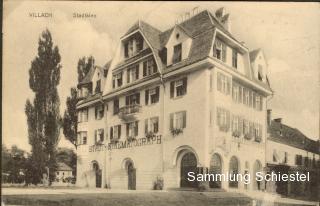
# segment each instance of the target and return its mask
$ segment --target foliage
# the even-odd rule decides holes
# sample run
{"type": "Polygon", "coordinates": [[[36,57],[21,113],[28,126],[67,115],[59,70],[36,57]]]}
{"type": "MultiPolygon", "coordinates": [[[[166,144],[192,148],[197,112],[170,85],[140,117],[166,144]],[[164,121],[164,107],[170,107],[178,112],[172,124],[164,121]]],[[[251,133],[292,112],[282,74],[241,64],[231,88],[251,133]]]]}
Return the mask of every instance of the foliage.
{"type": "Polygon", "coordinates": [[[91,57],[83,57],[80,59],[79,59],[77,67],[78,77],[78,83],[80,83],[88,73],[93,66],[94,66],[95,60],[93,56],[89,56],[91,57]]]}
{"type": "MultiPolygon", "coordinates": [[[[67,140],[69,140],[77,149],[77,115],[76,106],[78,102],[77,93],[77,89],[73,86],[70,90],[70,96],[67,97],[66,104],[66,110],[65,110],[62,122],[63,122],[63,133],[67,140]]],[[[78,77],[78,83],[80,83],[94,65],[95,59],[94,61],[94,57],[90,56],[91,57],[83,57],[79,59],[77,67],[78,77]]]]}
{"type": "Polygon", "coordinates": [[[171,129],[171,132],[173,136],[177,136],[178,135],[181,133],[183,133],[183,129],[179,128],[175,128],[171,129]]]}
{"type": "Polygon", "coordinates": [[[162,190],[164,185],[164,181],[162,177],[157,176],[156,180],[154,181],[153,188],[155,190],[162,190]]]}
{"type": "Polygon", "coordinates": [[[151,131],[150,131],[146,134],[146,138],[150,139],[151,138],[155,137],[155,133],[151,131]]]}
{"type": "Polygon", "coordinates": [[[19,149],[17,146],[13,145],[11,149],[7,149],[3,144],[2,147],[2,160],[1,164],[2,170],[2,182],[15,183],[22,183],[25,179],[25,171],[27,159],[26,155],[27,153],[23,150],[19,149]]]}
{"type": "Polygon", "coordinates": [[[54,179],[56,166],[55,155],[59,135],[60,121],[59,109],[60,103],[57,87],[60,81],[61,58],[60,56],[58,47],[53,45],[52,37],[49,30],[44,30],[39,38],[38,47],[38,54],[31,63],[31,67],[29,70],[29,85],[35,96],[32,104],[30,100],[27,100],[25,108],[25,112],[27,116],[29,144],[32,146],[32,155],[28,164],[28,174],[32,174],[34,177],[32,178],[34,183],[39,183],[43,173],[46,173],[46,167],[49,167],[50,179],[50,184],[54,179]]]}
{"type": "Polygon", "coordinates": [[[77,98],[77,92],[76,88],[71,88],[70,91],[71,96],[67,97],[66,104],[66,108],[67,108],[64,113],[63,120],[63,133],[67,140],[69,140],[76,148],[77,144],[77,116],[76,105],[78,101],[77,98]]]}

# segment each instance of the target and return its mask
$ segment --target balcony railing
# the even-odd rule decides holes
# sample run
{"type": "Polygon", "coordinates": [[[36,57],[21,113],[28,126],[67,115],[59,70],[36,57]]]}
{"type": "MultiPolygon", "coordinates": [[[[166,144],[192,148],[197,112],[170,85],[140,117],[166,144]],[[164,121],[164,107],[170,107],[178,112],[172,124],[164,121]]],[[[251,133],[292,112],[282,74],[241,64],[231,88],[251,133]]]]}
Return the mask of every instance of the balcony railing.
{"type": "Polygon", "coordinates": [[[140,105],[136,104],[132,105],[127,105],[123,107],[122,106],[119,110],[119,114],[118,112],[119,118],[120,118],[124,120],[130,120],[134,118],[135,114],[139,112],[141,107],[140,105]]]}

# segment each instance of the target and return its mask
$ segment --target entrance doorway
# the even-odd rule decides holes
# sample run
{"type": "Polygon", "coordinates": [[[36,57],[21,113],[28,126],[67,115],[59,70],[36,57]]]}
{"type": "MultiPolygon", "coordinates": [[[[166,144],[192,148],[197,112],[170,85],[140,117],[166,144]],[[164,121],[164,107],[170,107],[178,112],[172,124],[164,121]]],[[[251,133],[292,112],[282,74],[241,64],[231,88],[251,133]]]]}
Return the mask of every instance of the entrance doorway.
{"type": "Polygon", "coordinates": [[[197,174],[197,160],[195,156],[192,152],[189,152],[184,155],[181,160],[180,175],[180,187],[187,187],[196,188],[198,184],[197,181],[188,181],[188,172],[194,172],[194,174],[197,174]]]}
{"type": "Polygon", "coordinates": [[[128,181],[128,189],[131,190],[135,190],[136,188],[136,169],[134,167],[133,163],[131,161],[127,161],[127,165],[128,181]]]}
{"type": "Polygon", "coordinates": [[[95,173],[96,187],[97,188],[101,188],[102,184],[102,172],[100,168],[99,169],[99,164],[97,162],[93,162],[93,169],[95,173]]]}
{"type": "Polygon", "coordinates": [[[239,163],[238,159],[234,156],[230,159],[229,170],[230,175],[234,178],[230,178],[229,183],[229,187],[236,188],[238,188],[238,181],[236,177],[238,173],[239,175],[239,163]]]}
{"type": "MultiPolygon", "coordinates": [[[[254,171],[254,176],[256,176],[257,172],[261,172],[262,170],[262,165],[260,161],[258,160],[256,160],[254,164],[254,169],[253,173],[254,171]]],[[[261,190],[262,188],[261,181],[257,181],[255,177],[255,181],[254,188],[256,190],[261,190]]]]}
{"type": "MultiPolygon", "coordinates": [[[[209,173],[212,174],[216,175],[217,174],[221,174],[222,172],[222,163],[220,155],[216,154],[214,154],[211,159],[210,164],[210,168],[209,173]]],[[[209,182],[209,187],[212,188],[221,188],[221,180],[214,180],[209,182]]]]}

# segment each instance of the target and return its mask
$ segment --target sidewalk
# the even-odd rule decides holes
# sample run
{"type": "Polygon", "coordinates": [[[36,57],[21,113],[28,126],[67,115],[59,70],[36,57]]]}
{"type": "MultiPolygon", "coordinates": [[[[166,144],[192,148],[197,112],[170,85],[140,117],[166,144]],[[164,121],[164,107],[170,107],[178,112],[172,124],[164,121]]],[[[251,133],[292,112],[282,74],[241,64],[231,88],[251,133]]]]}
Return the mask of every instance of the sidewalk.
{"type": "Polygon", "coordinates": [[[271,193],[256,191],[250,191],[244,194],[246,194],[247,195],[258,202],[262,203],[263,206],[272,205],[275,203],[292,204],[298,205],[302,205],[319,206],[319,202],[309,201],[299,200],[288,198],[281,197],[280,195],[271,193]]]}

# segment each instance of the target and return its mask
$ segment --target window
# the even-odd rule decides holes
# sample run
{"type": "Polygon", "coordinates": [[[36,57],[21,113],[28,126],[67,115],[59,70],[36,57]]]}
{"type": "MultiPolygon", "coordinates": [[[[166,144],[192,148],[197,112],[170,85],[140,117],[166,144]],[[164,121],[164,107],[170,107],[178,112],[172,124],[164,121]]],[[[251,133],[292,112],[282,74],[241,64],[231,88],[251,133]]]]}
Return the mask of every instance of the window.
{"type": "Polygon", "coordinates": [[[240,132],[239,129],[240,122],[239,119],[240,119],[239,116],[232,115],[232,132],[240,132]]]}
{"type": "Polygon", "coordinates": [[[136,93],[128,96],[126,96],[126,106],[133,105],[139,105],[140,103],[140,93],[136,93]]]}
{"type": "Polygon", "coordinates": [[[117,126],[110,127],[110,140],[116,139],[120,139],[121,135],[121,125],[115,125],[117,126]]]}
{"type": "Polygon", "coordinates": [[[247,105],[248,107],[249,105],[249,90],[246,88],[244,88],[243,91],[243,104],[247,105]]]}
{"type": "Polygon", "coordinates": [[[101,91],[101,80],[100,79],[96,81],[96,84],[95,93],[100,93],[101,91]]]}
{"type": "Polygon", "coordinates": [[[261,142],[262,140],[262,125],[258,124],[254,124],[254,133],[255,141],[257,142],[261,142]]]}
{"type": "Polygon", "coordinates": [[[95,130],[95,138],[94,136],[95,140],[94,142],[97,143],[102,143],[104,140],[104,129],[97,129],[99,130],[95,130]]]}
{"type": "Polygon", "coordinates": [[[221,41],[219,40],[217,38],[213,47],[213,56],[220,60],[223,60],[221,61],[226,62],[226,45],[221,41]]]}
{"type": "Polygon", "coordinates": [[[217,87],[218,91],[219,91],[227,95],[231,94],[230,93],[230,91],[231,79],[225,75],[221,73],[217,73],[217,87]]]}
{"type": "Polygon", "coordinates": [[[255,100],[255,107],[258,111],[262,111],[262,102],[263,104],[262,100],[262,96],[257,94],[256,93],[255,100]]]}
{"type": "Polygon", "coordinates": [[[104,105],[99,105],[95,107],[95,119],[98,119],[99,120],[103,118],[104,114],[104,105]]]}
{"type": "Polygon", "coordinates": [[[186,111],[179,111],[181,112],[171,113],[170,116],[170,128],[173,129],[181,129],[186,128],[186,111]]]}
{"type": "Polygon", "coordinates": [[[232,67],[237,68],[237,67],[238,63],[237,65],[238,61],[238,52],[234,49],[233,48],[232,55],[232,67]]]}
{"type": "Polygon", "coordinates": [[[154,59],[149,59],[143,62],[143,77],[145,77],[151,75],[155,73],[157,73],[157,67],[154,61],[154,59]]]}
{"type": "Polygon", "coordinates": [[[274,148],[273,153],[273,162],[277,162],[279,158],[276,150],[274,148]]]}
{"type": "Polygon", "coordinates": [[[114,75],[113,76],[113,88],[121,87],[123,82],[122,79],[122,72],[119,73],[114,75]]]}
{"type": "Polygon", "coordinates": [[[78,132],[77,135],[77,145],[87,144],[87,132],[83,131],[82,132],[78,132]]]}
{"type": "Polygon", "coordinates": [[[223,108],[217,107],[217,126],[218,126],[220,131],[228,132],[230,125],[230,112],[227,110],[223,108]]]}
{"type": "Polygon", "coordinates": [[[249,107],[253,107],[253,91],[249,90],[249,107]]]}
{"type": "Polygon", "coordinates": [[[139,79],[139,64],[135,65],[131,67],[127,70],[127,83],[133,82],[139,79]]]}
{"type": "Polygon", "coordinates": [[[145,122],[145,134],[148,134],[150,132],[154,133],[158,133],[159,129],[159,117],[152,117],[154,118],[146,119],[145,122]]]}
{"type": "Polygon", "coordinates": [[[283,163],[287,163],[288,161],[288,153],[286,152],[284,152],[284,158],[283,163]]]}
{"type": "Polygon", "coordinates": [[[182,59],[182,45],[181,43],[179,44],[174,46],[173,61],[172,59],[173,64],[176,63],[180,62],[182,59]]]}
{"type": "Polygon", "coordinates": [[[238,99],[240,104],[241,102],[242,104],[243,99],[242,101],[243,97],[243,87],[239,85],[239,99],[238,99]]]}
{"type": "Polygon", "coordinates": [[[126,126],[126,130],[127,138],[131,137],[135,137],[138,136],[138,121],[134,121],[134,122],[127,123],[126,126]]]}
{"type": "Polygon", "coordinates": [[[171,98],[176,97],[182,96],[186,94],[187,90],[187,77],[183,78],[179,80],[173,81],[170,83],[170,94],[171,98]]]}
{"type": "Polygon", "coordinates": [[[154,104],[158,102],[159,102],[159,86],[151,89],[149,89],[145,90],[145,103],[146,105],[150,104],[154,104]]]}
{"type": "Polygon", "coordinates": [[[233,48],[232,55],[232,65],[234,68],[238,68],[237,67],[238,63],[237,65],[238,61],[238,52],[234,49],[233,48]]]}
{"type": "Polygon", "coordinates": [[[114,99],[113,104],[113,114],[115,115],[119,113],[119,99],[114,99]]]}
{"type": "Polygon", "coordinates": [[[233,86],[232,93],[232,97],[235,102],[239,102],[239,86],[238,85],[234,83],[233,86]]]}
{"type": "Polygon", "coordinates": [[[295,162],[296,165],[301,166],[302,164],[302,155],[296,155],[295,162]]]}
{"type": "Polygon", "coordinates": [[[124,54],[125,58],[127,58],[131,57],[135,55],[140,51],[143,49],[143,39],[141,35],[139,34],[137,34],[126,42],[124,44],[124,54]]]}
{"type": "Polygon", "coordinates": [[[88,108],[80,110],[78,112],[78,122],[87,122],[88,120],[88,108]]]}
{"type": "Polygon", "coordinates": [[[258,65],[258,80],[262,81],[263,79],[263,69],[262,65],[258,65]]]}

